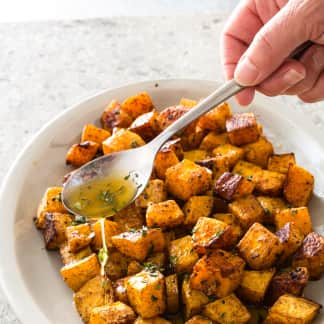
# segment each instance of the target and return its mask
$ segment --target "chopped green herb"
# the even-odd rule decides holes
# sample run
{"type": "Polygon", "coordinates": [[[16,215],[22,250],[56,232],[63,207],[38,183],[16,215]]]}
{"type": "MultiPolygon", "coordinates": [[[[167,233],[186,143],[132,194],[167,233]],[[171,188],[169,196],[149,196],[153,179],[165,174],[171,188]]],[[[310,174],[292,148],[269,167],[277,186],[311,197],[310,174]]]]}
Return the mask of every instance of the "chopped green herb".
{"type": "Polygon", "coordinates": [[[98,258],[99,262],[102,266],[106,264],[108,260],[108,250],[104,248],[101,248],[98,253],[98,258]]]}
{"type": "Polygon", "coordinates": [[[158,284],[155,286],[155,289],[160,290],[161,286],[162,285],[158,284]]]}
{"type": "Polygon", "coordinates": [[[136,140],[135,140],[131,142],[131,147],[134,148],[138,147],[139,145],[136,140]]]}
{"type": "Polygon", "coordinates": [[[156,301],[159,299],[154,295],[151,295],[151,300],[155,302],[156,301]]]}
{"type": "Polygon", "coordinates": [[[107,287],[108,281],[105,279],[102,284],[102,288],[105,289],[107,287]]]}
{"type": "Polygon", "coordinates": [[[143,226],[142,231],[141,229],[142,235],[142,237],[146,237],[147,235],[147,231],[148,231],[147,227],[143,226]]]}
{"type": "Polygon", "coordinates": [[[295,215],[299,212],[295,209],[292,209],[291,213],[292,211],[292,215],[295,215]]]}
{"type": "Polygon", "coordinates": [[[270,217],[271,216],[271,212],[268,208],[264,208],[264,211],[267,217],[270,217]]]}
{"type": "Polygon", "coordinates": [[[217,239],[218,238],[223,234],[224,234],[224,230],[219,230],[214,234],[213,239],[217,239]]]}
{"type": "Polygon", "coordinates": [[[63,202],[62,201],[62,192],[59,192],[58,195],[55,196],[50,199],[53,201],[63,202]]]}
{"type": "Polygon", "coordinates": [[[178,257],[176,256],[170,256],[170,262],[172,265],[176,265],[178,261],[178,257]]]}
{"type": "Polygon", "coordinates": [[[87,221],[85,216],[80,215],[76,215],[74,221],[70,224],[73,226],[74,226],[86,223],[86,221],[87,221]]]}
{"type": "Polygon", "coordinates": [[[253,180],[253,176],[251,175],[250,175],[245,178],[249,181],[252,181],[253,180]]]}

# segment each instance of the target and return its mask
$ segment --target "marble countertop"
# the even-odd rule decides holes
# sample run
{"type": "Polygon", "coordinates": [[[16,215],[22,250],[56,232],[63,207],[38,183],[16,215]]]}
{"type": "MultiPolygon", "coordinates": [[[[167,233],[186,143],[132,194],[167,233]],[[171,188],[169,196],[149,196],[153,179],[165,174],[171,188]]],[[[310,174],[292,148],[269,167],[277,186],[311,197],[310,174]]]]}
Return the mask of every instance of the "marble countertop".
{"type": "MultiPolygon", "coordinates": [[[[0,42],[1,46],[0,75],[0,180],[4,177],[13,161],[23,146],[43,124],[71,105],[103,89],[117,86],[127,83],[153,79],[176,78],[189,78],[221,80],[222,76],[219,54],[219,36],[227,15],[227,13],[210,15],[178,16],[146,18],[134,17],[56,22],[0,24],[0,42]]],[[[292,98],[282,98],[282,110],[286,101],[294,102],[294,109],[305,111],[305,117],[313,121],[315,127],[324,128],[324,103],[310,105],[303,104],[292,98]]],[[[0,324],[19,323],[0,290],[0,324]]]]}

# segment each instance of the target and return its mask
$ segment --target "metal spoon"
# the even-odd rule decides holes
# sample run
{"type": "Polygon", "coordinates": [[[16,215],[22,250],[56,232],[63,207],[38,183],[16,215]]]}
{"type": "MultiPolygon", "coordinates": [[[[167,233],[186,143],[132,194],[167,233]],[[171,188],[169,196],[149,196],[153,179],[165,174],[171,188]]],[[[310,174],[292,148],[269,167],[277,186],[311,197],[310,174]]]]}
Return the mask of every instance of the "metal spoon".
{"type": "MultiPolygon", "coordinates": [[[[137,190],[132,199],[124,204],[121,209],[133,202],[143,191],[150,178],[152,171],[156,154],[164,143],[171,137],[177,133],[182,129],[213,108],[241,91],[244,87],[235,82],[235,80],[228,81],[190,110],[180,118],[174,122],[150,142],[143,146],[128,150],[118,152],[103,156],[88,163],[73,173],[65,184],[62,194],[62,199],[63,203],[68,210],[75,214],[80,215],[80,211],[71,205],[70,197],[73,189],[87,182],[113,174],[132,175],[131,180],[135,183],[137,190]]],[[[296,58],[313,44],[307,42],[295,50],[290,57],[296,58]]],[[[81,215],[86,217],[88,215],[81,215]]]]}

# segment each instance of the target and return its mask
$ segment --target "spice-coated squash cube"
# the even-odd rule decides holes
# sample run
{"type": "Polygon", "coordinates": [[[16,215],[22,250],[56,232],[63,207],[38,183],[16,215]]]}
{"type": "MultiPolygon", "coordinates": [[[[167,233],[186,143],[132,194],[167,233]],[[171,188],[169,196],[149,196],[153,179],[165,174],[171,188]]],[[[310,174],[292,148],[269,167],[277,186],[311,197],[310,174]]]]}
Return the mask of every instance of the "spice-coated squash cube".
{"type": "Polygon", "coordinates": [[[75,253],[72,253],[69,249],[69,245],[68,247],[67,243],[65,243],[61,245],[60,250],[60,254],[63,264],[65,265],[76,262],[89,256],[93,253],[93,252],[90,247],[91,246],[88,246],[81,250],[75,253]]]}
{"type": "Polygon", "coordinates": [[[72,253],[74,253],[82,249],[90,244],[95,234],[91,232],[90,224],[86,223],[85,224],[81,224],[73,226],[70,226],[66,228],[66,234],[67,242],[69,249],[72,253]]]}
{"type": "Polygon", "coordinates": [[[216,250],[204,255],[194,266],[192,274],[190,278],[190,286],[194,289],[200,290],[209,296],[215,296],[221,298],[228,295],[238,288],[243,276],[243,271],[245,264],[244,260],[237,256],[232,254],[232,253],[221,250],[216,250]]]}
{"type": "Polygon", "coordinates": [[[229,212],[233,214],[238,220],[243,230],[247,230],[253,223],[258,222],[262,222],[264,218],[264,211],[262,207],[254,195],[250,195],[245,197],[240,198],[232,202],[228,206],[229,212]]]}
{"type": "Polygon", "coordinates": [[[266,292],[271,280],[275,273],[275,268],[269,268],[271,269],[257,271],[253,270],[244,270],[243,277],[241,283],[237,291],[238,296],[243,300],[249,303],[256,304],[260,304],[263,300],[265,296],[266,292]]]}
{"type": "Polygon", "coordinates": [[[163,252],[157,252],[152,254],[147,258],[146,262],[148,266],[158,267],[159,269],[163,269],[166,263],[167,259],[166,254],[163,252]]]}
{"type": "Polygon", "coordinates": [[[255,179],[256,184],[255,189],[255,191],[259,194],[264,195],[275,196],[279,196],[281,195],[285,180],[286,180],[286,176],[283,174],[276,172],[265,170],[261,170],[256,174],[255,179]]]}
{"type": "Polygon", "coordinates": [[[263,208],[264,210],[264,223],[269,224],[274,224],[274,218],[276,214],[282,210],[287,208],[287,205],[283,199],[278,197],[260,196],[258,196],[257,199],[263,208]]]}
{"type": "Polygon", "coordinates": [[[181,117],[187,112],[191,109],[191,108],[180,105],[176,106],[171,106],[166,108],[162,111],[160,113],[158,117],[158,123],[161,130],[165,129],[175,121],[181,117]]]}
{"type": "Polygon", "coordinates": [[[133,203],[132,204],[125,208],[124,208],[117,213],[113,216],[113,220],[117,223],[119,227],[121,232],[129,231],[130,230],[137,229],[141,228],[144,224],[145,220],[145,218],[140,207],[139,207],[135,205],[137,204],[133,203]]]}
{"type": "Polygon", "coordinates": [[[266,269],[274,265],[277,260],[280,256],[283,248],[280,242],[278,237],[263,226],[258,223],[254,223],[245,234],[238,244],[237,246],[240,254],[252,269],[260,270],[262,269],[266,269]]]}
{"type": "Polygon", "coordinates": [[[149,141],[153,139],[160,131],[160,130],[157,119],[158,117],[158,112],[155,110],[149,112],[137,117],[130,126],[129,130],[137,134],[143,139],[148,142],[149,141]]]}
{"type": "Polygon", "coordinates": [[[264,324],[294,324],[298,323],[303,324],[311,323],[317,314],[320,308],[320,305],[304,298],[294,296],[289,294],[286,294],[281,296],[269,310],[268,315],[263,323],[264,324]]]}
{"type": "Polygon", "coordinates": [[[283,193],[286,200],[291,204],[296,207],[306,206],[311,198],[313,190],[314,184],[314,179],[313,175],[303,168],[297,165],[291,164],[288,169],[287,178],[284,187],[283,193]]]}
{"type": "Polygon", "coordinates": [[[264,136],[260,136],[258,140],[258,141],[243,146],[245,159],[249,162],[253,163],[260,166],[260,167],[265,168],[267,167],[269,157],[273,154],[274,150],[272,145],[264,136]]]}
{"type": "Polygon", "coordinates": [[[283,227],[286,223],[293,222],[304,236],[311,232],[312,230],[312,224],[310,215],[307,207],[301,207],[297,208],[287,208],[281,211],[275,215],[275,221],[276,229],[278,230],[283,227]]]}
{"type": "Polygon", "coordinates": [[[150,180],[143,192],[136,200],[135,202],[136,206],[143,208],[147,208],[149,204],[154,203],[158,203],[163,201],[166,200],[167,196],[166,189],[164,183],[164,181],[159,179],[152,179],[154,180],[150,180]]]}
{"type": "Polygon", "coordinates": [[[121,105],[116,100],[112,100],[108,106],[105,109],[101,116],[101,121],[102,127],[106,130],[112,131],[115,127],[122,128],[127,128],[131,124],[133,119],[132,118],[126,111],[122,109],[121,105]]]}
{"type": "Polygon", "coordinates": [[[78,144],[73,144],[71,148],[68,151],[66,155],[66,164],[71,165],[77,167],[79,167],[85,164],[90,161],[95,157],[97,152],[100,145],[98,143],[90,141],[85,141],[87,142],[82,142],[78,144]]]}
{"type": "Polygon", "coordinates": [[[46,248],[50,250],[58,249],[62,243],[66,240],[65,231],[67,227],[71,225],[72,220],[71,215],[67,214],[59,213],[45,213],[45,219],[43,233],[46,248]]]}
{"type": "Polygon", "coordinates": [[[41,229],[44,228],[45,218],[45,214],[48,213],[55,213],[53,212],[62,213],[67,213],[67,211],[64,206],[62,202],[61,196],[63,188],[61,187],[49,187],[44,194],[39,205],[37,209],[37,214],[35,219],[35,223],[37,227],[37,228],[41,229]]]}
{"type": "Polygon", "coordinates": [[[191,236],[188,235],[172,241],[171,240],[169,247],[169,252],[170,262],[177,273],[181,272],[185,272],[190,273],[194,265],[199,257],[197,253],[194,248],[193,243],[191,236]]]}
{"type": "Polygon", "coordinates": [[[206,159],[202,160],[198,160],[194,162],[199,165],[207,168],[213,172],[213,177],[214,179],[218,179],[224,172],[228,172],[229,170],[229,165],[228,158],[225,156],[219,156],[221,155],[206,159]]]}
{"type": "Polygon", "coordinates": [[[194,243],[194,247],[199,254],[203,254],[212,249],[218,248],[227,249],[231,249],[235,242],[235,238],[232,233],[232,229],[231,226],[222,221],[213,218],[205,217],[200,217],[192,231],[193,232],[192,239],[194,243]]]}
{"type": "Polygon", "coordinates": [[[137,261],[133,260],[128,264],[127,271],[127,276],[130,276],[138,273],[142,271],[143,269],[142,265],[137,261]]]}
{"type": "Polygon", "coordinates": [[[113,135],[106,139],[102,144],[102,146],[104,154],[109,154],[115,152],[121,151],[134,148],[141,146],[145,144],[144,140],[138,135],[126,129],[120,129],[113,133],[113,135]]]}
{"type": "Polygon", "coordinates": [[[297,267],[291,271],[287,271],[282,273],[279,273],[272,278],[271,282],[266,294],[265,299],[265,303],[268,305],[273,305],[278,298],[283,295],[288,293],[297,296],[301,296],[305,287],[308,283],[309,275],[307,268],[303,267],[297,267]]]}
{"type": "Polygon", "coordinates": [[[227,157],[230,169],[240,160],[243,159],[244,155],[244,151],[242,148],[229,144],[223,144],[225,145],[220,145],[214,149],[212,153],[213,153],[214,156],[223,156],[227,157]]]}
{"type": "Polygon", "coordinates": [[[148,112],[153,109],[153,105],[150,97],[146,92],[142,92],[142,93],[137,94],[126,99],[124,101],[121,105],[123,111],[124,111],[128,114],[134,119],[141,115],[148,112]]]}
{"type": "Polygon", "coordinates": [[[100,128],[90,124],[88,124],[84,126],[81,137],[81,142],[91,141],[101,145],[104,140],[111,136],[111,133],[107,130],[100,128]]]}
{"type": "Polygon", "coordinates": [[[193,196],[188,199],[188,200],[183,207],[183,211],[185,216],[184,223],[186,225],[195,225],[197,221],[200,217],[206,217],[210,216],[211,213],[213,208],[214,198],[210,196],[193,196]]]}
{"type": "Polygon", "coordinates": [[[159,252],[163,251],[165,245],[164,236],[160,229],[148,229],[144,226],[142,229],[134,230],[128,232],[124,232],[118,235],[112,237],[112,242],[115,247],[122,253],[126,255],[139,261],[144,261],[148,254],[154,252],[159,252]]]}
{"type": "Polygon", "coordinates": [[[216,132],[212,131],[211,131],[203,138],[201,143],[199,147],[200,149],[208,151],[211,151],[217,147],[217,146],[229,143],[228,134],[226,133],[222,133],[220,134],[216,132]]]}
{"type": "Polygon", "coordinates": [[[166,186],[169,193],[175,197],[182,200],[186,200],[193,196],[198,194],[202,194],[210,188],[212,176],[212,172],[206,168],[200,166],[188,160],[184,160],[179,163],[167,169],[166,176],[166,186]]]}
{"type": "Polygon", "coordinates": [[[117,250],[112,250],[112,248],[109,252],[109,255],[108,260],[105,266],[105,273],[108,277],[108,278],[112,280],[116,280],[126,276],[127,275],[128,267],[129,263],[130,264],[131,260],[130,258],[124,255],[117,250]]]}
{"type": "Polygon", "coordinates": [[[226,120],[226,130],[227,130],[230,143],[234,145],[242,145],[254,142],[258,139],[260,135],[257,122],[254,113],[242,113],[240,114],[235,114],[230,118],[226,120]]]}
{"type": "Polygon", "coordinates": [[[319,279],[324,271],[324,237],[314,232],[307,234],[304,240],[301,247],[297,251],[293,259],[293,267],[305,267],[308,269],[311,279],[319,279]]]}
{"type": "Polygon", "coordinates": [[[206,133],[205,131],[201,129],[196,127],[195,122],[187,127],[183,132],[180,137],[182,146],[184,150],[188,150],[197,149],[206,133]]]}
{"type": "Polygon", "coordinates": [[[225,130],[225,125],[226,121],[232,114],[230,107],[228,103],[225,102],[220,105],[214,108],[210,111],[198,119],[197,127],[201,128],[201,129],[214,131],[221,132],[225,130]]]}
{"type": "Polygon", "coordinates": [[[215,193],[222,198],[228,200],[232,200],[249,195],[253,192],[255,185],[252,181],[247,179],[240,175],[231,173],[230,172],[226,172],[219,177],[215,183],[214,190],[215,193]]]}
{"type": "Polygon", "coordinates": [[[294,153],[288,153],[286,154],[275,154],[269,157],[267,169],[270,171],[273,171],[285,174],[287,174],[289,166],[289,165],[297,163],[296,162],[294,153]]]}
{"type": "Polygon", "coordinates": [[[179,163],[179,160],[175,152],[170,148],[163,148],[157,153],[154,164],[154,169],[158,178],[163,179],[165,179],[165,176],[167,169],[179,163]]]}
{"type": "Polygon", "coordinates": [[[198,102],[195,100],[193,100],[186,98],[183,97],[183,99],[182,97],[179,103],[179,105],[191,108],[197,105],[198,102]]]}
{"type": "Polygon", "coordinates": [[[123,303],[118,301],[111,304],[105,305],[99,307],[95,307],[91,312],[90,317],[88,324],[104,324],[108,323],[121,324],[126,324],[133,323],[136,317],[135,313],[131,307],[123,303]]]}
{"type": "Polygon", "coordinates": [[[115,299],[122,302],[126,304],[129,304],[126,287],[128,279],[131,277],[129,276],[125,277],[124,277],[117,280],[113,282],[114,293],[115,299]]]}
{"type": "MultiPolygon", "coordinates": [[[[121,231],[118,225],[118,223],[107,219],[104,220],[104,225],[105,239],[107,247],[110,248],[113,246],[112,243],[112,236],[119,234],[121,231]]],[[[94,251],[98,251],[103,247],[102,236],[102,224],[100,220],[93,223],[91,228],[94,233],[94,235],[93,239],[91,243],[91,246],[94,251]]]]}
{"type": "Polygon", "coordinates": [[[99,274],[100,270],[100,265],[98,261],[97,255],[93,253],[93,254],[76,262],[65,265],[60,271],[62,277],[66,284],[74,291],[78,291],[86,282],[99,274]]]}
{"type": "Polygon", "coordinates": [[[257,166],[257,165],[243,160],[239,160],[235,165],[232,171],[232,173],[238,174],[243,176],[249,180],[251,180],[254,182],[258,181],[257,180],[257,175],[262,169],[261,167],[257,166]]]}
{"type": "Polygon", "coordinates": [[[179,302],[180,304],[179,298],[179,294],[178,281],[177,274],[172,274],[166,277],[165,276],[166,294],[166,303],[167,305],[166,310],[168,314],[174,314],[178,312],[179,310],[179,302]]]}
{"type": "Polygon", "coordinates": [[[148,227],[159,227],[163,229],[175,227],[182,224],[184,221],[184,214],[178,205],[173,199],[149,205],[146,211],[146,222],[148,227]]]}
{"type": "Polygon", "coordinates": [[[194,149],[196,150],[185,151],[184,154],[184,159],[191,160],[189,161],[196,162],[198,160],[202,160],[208,157],[208,155],[207,151],[199,149],[194,149]]]}
{"type": "Polygon", "coordinates": [[[177,138],[170,140],[165,143],[161,148],[161,150],[171,150],[175,153],[179,160],[182,160],[184,155],[184,153],[183,148],[181,142],[181,138],[177,138]]]}
{"type": "Polygon", "coordinates": [[[143,270],[143,271],[129,278],[126,286],[128,299],[130,304],[139,315],[144,318],[151,318],[158,315],[163,314],[166,308],[165,286],[165,282],[164,277],[159,271],[149,271],[143,270]]]}
{"type": "Polygon", "coordinates": [[[231,226],[231,227],[233,238],[233,239],[236,243],[241,236],[242,236],[243,232],[243,231],[237,218],[237,217],[230,213],[217,213],[213,215],[213,218],[222,221],[231,226]]]}
{"type": "Polygon", "coordinates": [[[202,292],[199,290],[193,289],[190,285],[189,280],[190,279],[186,276],[183,281],[182,286],[182,301],[184,305],[185,310],[184,311],[186,320],[192,316],[200,313],[204,305],[205,305],[209,302],[209,298],[202,292]]]}
{"type": "Polygon", "coordinates": [[[223,298],[217,300],[206,305],[203,311],[203,315],[218,323],[224,323],[228,324],[230,323],[243,324],[248,322],[251,316],[248,310],[234,294],[231,294],[223,298]]]}
{"type": "Polygon", "coordinates": [[[114,294],[112,284],[109,279],[105,279],[103,276],[99,275],[91,279],[82,286],[73,296],[74,303],[76,308],[82,319],[86,323],[88,323],[92,309],[96,307],[102,306],[106,304],[114,303],[114,294]]]}
{"type": "Polygon", "coordinates": [[[206,317],[199,315],[197,315],[193,317],[192,318],[185,322],[185,324],[212,324],[211,320],[206,317]]]}
{"type": "Polygon", "coordinates": [[[280,257],[280,263],[283,263],[293,255],[302,244],[304,237],[304,235],[297,225],[293,222],[288,222],[290,223],[287,223],[282,227],[275,233],[278,237],[283,247],[283,251],[281,256],[280,257]]]}
{"type": "Polygon", "coordinates": [[[140,317],[138,317],[134,323],[135,324],[171,324],[171,322],[161,317],[157,317],[146,319],[144,319],[140,317]]]}

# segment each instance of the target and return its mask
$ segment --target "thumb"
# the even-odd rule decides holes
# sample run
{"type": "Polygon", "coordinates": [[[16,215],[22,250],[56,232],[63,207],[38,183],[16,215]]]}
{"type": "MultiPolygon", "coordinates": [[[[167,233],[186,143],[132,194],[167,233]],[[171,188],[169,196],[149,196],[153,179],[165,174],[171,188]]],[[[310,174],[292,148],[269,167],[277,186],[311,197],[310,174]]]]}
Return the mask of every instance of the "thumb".
{"type": "Polygon", "coordinates": [[[241,58],[234,73],[235,80],[240,84],[246,86],[251,86],[259,84],[274,72],[290,54],[292,51],[307,39],[308,39],[306,29],[302,22],[301,13],[297,10],[292,10],[295,8],[290,8],[290,2],[284,7],[270,20],[261,28],[254,38],[248,49],[241,58]]]}

